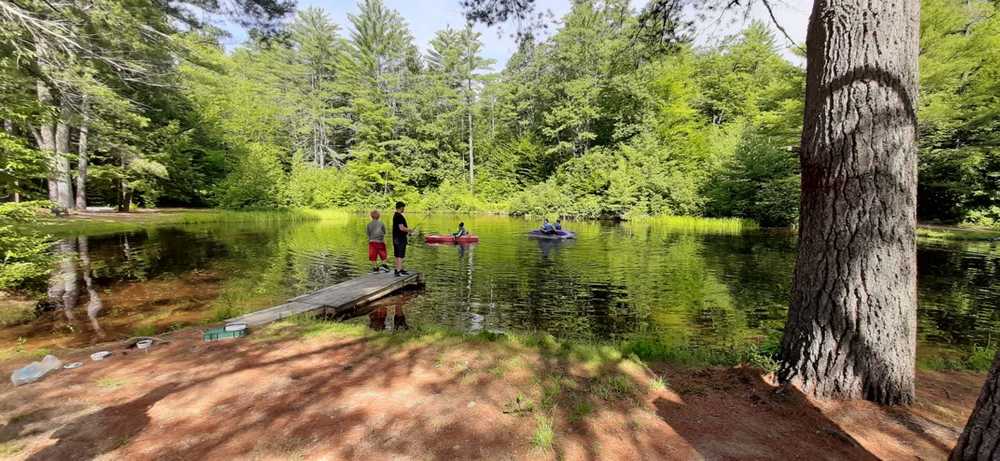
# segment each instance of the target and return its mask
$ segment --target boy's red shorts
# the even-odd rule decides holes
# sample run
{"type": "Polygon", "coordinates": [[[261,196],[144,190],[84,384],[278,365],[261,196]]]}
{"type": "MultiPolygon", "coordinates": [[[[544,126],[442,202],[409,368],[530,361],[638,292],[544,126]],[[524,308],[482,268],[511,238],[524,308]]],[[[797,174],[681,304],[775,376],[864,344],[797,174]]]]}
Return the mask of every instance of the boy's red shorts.
{"type": "Polygon", "coordinates": [[[368,249],[368,255],[370,261],[376,261],[377,258],[381,258],[383,260],[387,260],[387,253],[386,244],[383,242],[369,242],[368,249]]]}

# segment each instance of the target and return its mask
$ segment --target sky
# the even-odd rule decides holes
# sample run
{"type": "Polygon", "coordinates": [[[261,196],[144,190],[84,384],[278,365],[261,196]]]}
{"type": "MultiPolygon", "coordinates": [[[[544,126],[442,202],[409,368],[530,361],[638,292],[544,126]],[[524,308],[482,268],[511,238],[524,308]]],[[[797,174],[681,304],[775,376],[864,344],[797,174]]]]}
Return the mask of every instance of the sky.
{"type": "MultiPolygon", "coordinates": [[[[447,27],[462,28],[466,23],[458,0],[384,0],[387,6],[400,12],[407,23],[418,47],[424,52],[436,32],[447,27]]],[[[753,19],[763,20],[773,28],[773,24],[761,2],[755,2],[756,6],[752,10],[749,19],[744,20],[741,15],[729,15],[698,24],[694,43],[700,45],[709,45],[737,32],[753,19]]],[[[807,0],[777,0],[774,9],[779,23],[798,44],[804,43],[807,21],[812,2],[807,0]]],[[[476,25],[475,29],[482,33],[485,57],[495,60],[494,70],[500,71],[517,48],[511,34],[513,28],[509,26],[501,29],[476,25]]],[[[312,6],[324,9],[341,28],[342,33],[346,35],[350,27],[348,14],[358,14],[357,0],[298,0],[298,8],[303,9],[312,6]]],[[[535,0],[537,11],[550,11],[556,21],[568,13],[573,0],[535,0]]],[[[234,36],[225,43],[230,49],[246,39],[245,32],[237,28],[227,27],[234,36]]],[[[780,44],[784,45],[783,55],[794,63],[803,64],[801,60],[788,49],[788,41],[778,34],[780,44]]],[[[639,0],[633,3],[638,10],[647,0],[639,0]]],[[[550,24],[549,30],[554,31],[559,26],[550,24]]]]}

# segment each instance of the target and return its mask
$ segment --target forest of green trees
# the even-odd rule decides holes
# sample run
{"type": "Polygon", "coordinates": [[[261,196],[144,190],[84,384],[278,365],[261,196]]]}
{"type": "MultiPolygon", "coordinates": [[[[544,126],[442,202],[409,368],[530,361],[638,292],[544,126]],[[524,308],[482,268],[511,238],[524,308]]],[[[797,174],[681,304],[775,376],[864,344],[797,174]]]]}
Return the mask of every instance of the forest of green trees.
{"type": "MultiPolygon", "coordinates": [[[[8,201],[48,199],[65,208],[99,205],[130,207],[183,206],[246,209],[386,206],[400,197],[420,209],[607,217],[662,214],[748,217],[770,227],[796,223],[799,190],[797,148],[802,126],[804,69],[783,58],[778,50],[789,45],[760,22],[714,46],[700,47],[687,43],[665,50],[634,39],[639,21],[626,0],[577,1],[548,39],[524,39],[503,70],[483,57],[481,37],[470,28],[440,30],[423,52],[414,42],[405,19],[378,0],[362,0],[345,30],[320,9],[307,8],[255,29],[248,41],[228,52],[221,44],[227,34],[154,0],[119,2],[97,0],[86,11],[76,8],[53,10],[40,1],[3,3],[4,28],[0,35],[0,154],[0,192],[8,201]]],[[[992,225],[1000,222],[1000,55],[1000,16],[995,1],[928,0],[923,4],[921,44],[919,219],[992,225]]],[[[288,5],[246,2],[277,14],[288,5]]]]}

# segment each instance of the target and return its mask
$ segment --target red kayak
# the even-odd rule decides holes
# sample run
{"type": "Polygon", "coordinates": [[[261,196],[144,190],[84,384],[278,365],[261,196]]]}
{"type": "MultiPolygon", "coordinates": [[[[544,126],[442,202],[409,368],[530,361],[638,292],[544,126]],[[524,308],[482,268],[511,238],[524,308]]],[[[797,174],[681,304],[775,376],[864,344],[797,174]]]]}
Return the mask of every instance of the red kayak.
{"type": "Polygon", "coordinates": [[[454,237],[450,235],[428,235],[424,237],[426,243],[455,244],[475,243],[479,242],[479,237],[475,235],[467,235],[460,237],[454,237]]]}

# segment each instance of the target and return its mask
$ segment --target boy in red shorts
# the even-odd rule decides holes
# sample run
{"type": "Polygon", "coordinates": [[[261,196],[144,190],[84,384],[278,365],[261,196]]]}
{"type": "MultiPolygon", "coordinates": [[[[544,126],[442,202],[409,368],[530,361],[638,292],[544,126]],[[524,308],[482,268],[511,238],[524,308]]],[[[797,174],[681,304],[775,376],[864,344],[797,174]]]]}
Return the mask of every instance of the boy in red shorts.
{"type": "Polygon", "coordinates": [[[380,268],[386,272],[390,270],[386,262],[387,257],[387,251],[384,239],[386,231],[384,224],[380,220],[380,212],[374,209],[370,214],[372,221],[367,225],[366,230],[368,241],[368,255],[372,265],[372,272],[378,273],[380,268]],[[381,259],[381,266],[376,262],[381,259]]]}

